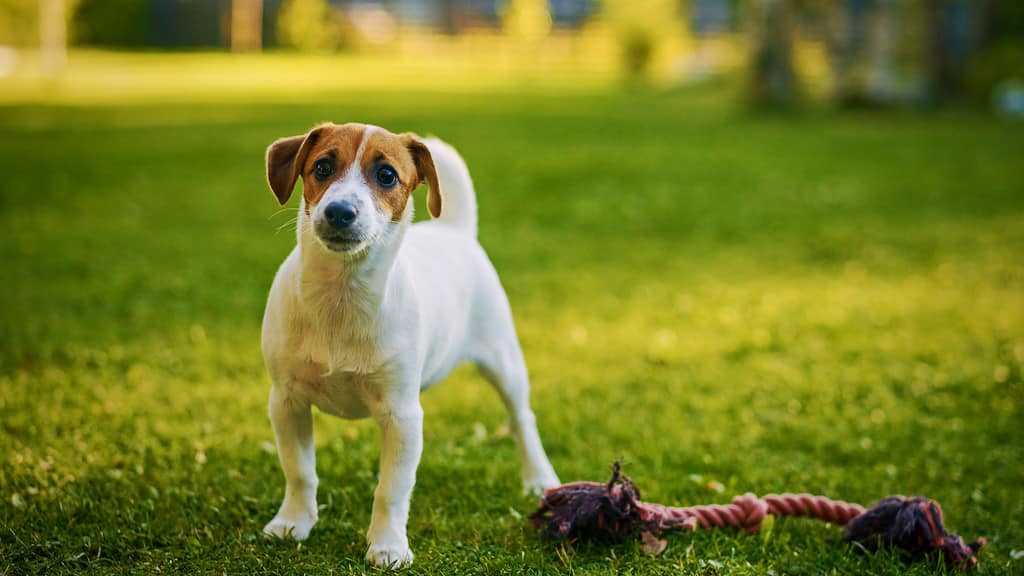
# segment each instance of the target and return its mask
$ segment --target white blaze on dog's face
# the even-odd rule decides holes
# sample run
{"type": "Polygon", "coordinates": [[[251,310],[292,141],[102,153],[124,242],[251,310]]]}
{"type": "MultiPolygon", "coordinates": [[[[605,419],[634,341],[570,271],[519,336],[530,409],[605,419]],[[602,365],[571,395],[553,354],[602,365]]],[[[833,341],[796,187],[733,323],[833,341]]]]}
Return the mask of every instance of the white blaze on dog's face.
{"type": "Polygon", "coordinates": [[[268,180],[275,195],[282,205],[286,203],[298,178],[302,178],[305,212],[316,238],[329,250],[351,254],[359,252],[382,237],[388,224],[400,222],[406,210],[410,193],[425,181],[429,186],[428,209],[434,218],[441,214],[442,200],[433,161],[426,146],[411,134],[397,135],[378,127],[359,124],[325,124],[316,127],[306,134],[278,140],[269,147],[267,153],[268,180]]]}

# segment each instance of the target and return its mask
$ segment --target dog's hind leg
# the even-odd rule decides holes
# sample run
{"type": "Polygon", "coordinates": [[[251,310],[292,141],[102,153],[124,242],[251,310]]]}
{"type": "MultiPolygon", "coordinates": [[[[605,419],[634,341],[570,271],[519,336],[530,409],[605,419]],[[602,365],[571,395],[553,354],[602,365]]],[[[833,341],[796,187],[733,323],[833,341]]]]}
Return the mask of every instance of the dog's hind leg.
{"type": "Polygon", "coordinates": [[[529,404],[529,381],[526,365],[518,342],[513,338],[510,343],[490,349],[478,359],[477,364],[485,378],[492,384],[499,394],[508,412],[510,429],[514,436],[522,465],[522,477],[524,490],[528,492],[541,493],[545,489],[561,485],[548,459],[540,439],[534,416],[529,404]]]}
{"type": "Polygon", "coordinates": [[[286,487],[284,499],[275,518],[264,527],[263,532],[269,535],[301,541],[306,539],[317,520],[316,494],[318,481],[315,469],[315,455],[311,408],[308,402],[297,400],[275,385],[270,394],[269,411],[275,435],[280,462],[286,478],[286,487]]]}

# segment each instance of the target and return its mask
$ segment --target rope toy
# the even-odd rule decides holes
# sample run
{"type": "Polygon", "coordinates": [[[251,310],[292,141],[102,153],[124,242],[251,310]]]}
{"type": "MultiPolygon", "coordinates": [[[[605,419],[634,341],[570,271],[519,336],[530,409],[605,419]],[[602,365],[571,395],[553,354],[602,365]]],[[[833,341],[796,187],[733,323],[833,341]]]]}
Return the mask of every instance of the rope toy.
{"type": "Polygon", "coordinates": [[[976,553],[987,543],[984,537],[968,544],[959,536],[945,531],[940,504],[926,498],[896,496],[883,499],[869,509],[859,505],[808,494],[768,495],[760,499],[751,492],[735,497],[730,505],[703,505],[687,507],[672,507],[642,502],[636,485],[622,473],[620,462],[615,462],[611,480],[606,484],[591,482],[574,482],[546,490],[537,510],[529,516],[532,524],[547,539],[566,540],[619,540],[638,535],[646,542],[662,532],[729,527],[751,533],[757,532],[766,516],[803,516],[846,526],[843,542],[858,543],[872,552],[880,547],[892,547],[906,552],[911,562],[920,560],[939,550],[949,568],[971,570],[977,567],[976,553]]]}

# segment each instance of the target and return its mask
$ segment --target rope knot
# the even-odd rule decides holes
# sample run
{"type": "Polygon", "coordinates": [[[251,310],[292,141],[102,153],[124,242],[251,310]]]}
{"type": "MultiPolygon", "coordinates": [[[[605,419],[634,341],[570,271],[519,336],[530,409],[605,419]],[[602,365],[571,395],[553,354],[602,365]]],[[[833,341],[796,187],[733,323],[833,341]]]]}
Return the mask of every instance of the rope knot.
{"type": "Polygon", "coordinates": [[[765,517],[769,512],[767,503],[752,493],[749,492],[742,495],[736,496],[733,500],[732,505],[740,509],[743,515],[739,518],[740,522],[740,527],[749,533],[754,533],[758,531],[765,517]]]}

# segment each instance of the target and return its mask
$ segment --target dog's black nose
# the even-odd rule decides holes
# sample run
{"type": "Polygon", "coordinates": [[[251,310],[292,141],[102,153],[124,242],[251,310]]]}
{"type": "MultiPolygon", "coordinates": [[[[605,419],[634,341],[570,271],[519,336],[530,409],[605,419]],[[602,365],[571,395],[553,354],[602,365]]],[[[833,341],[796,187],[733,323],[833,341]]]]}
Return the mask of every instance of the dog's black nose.
{"type": "Polygon", "coordinates": [[[330,203],[325,207],[324,214],[325,217],[332,227],[339,229],[347,227],[356,219],[358,212],[355,206],[346,201],[335,201],[330,203]]]}

